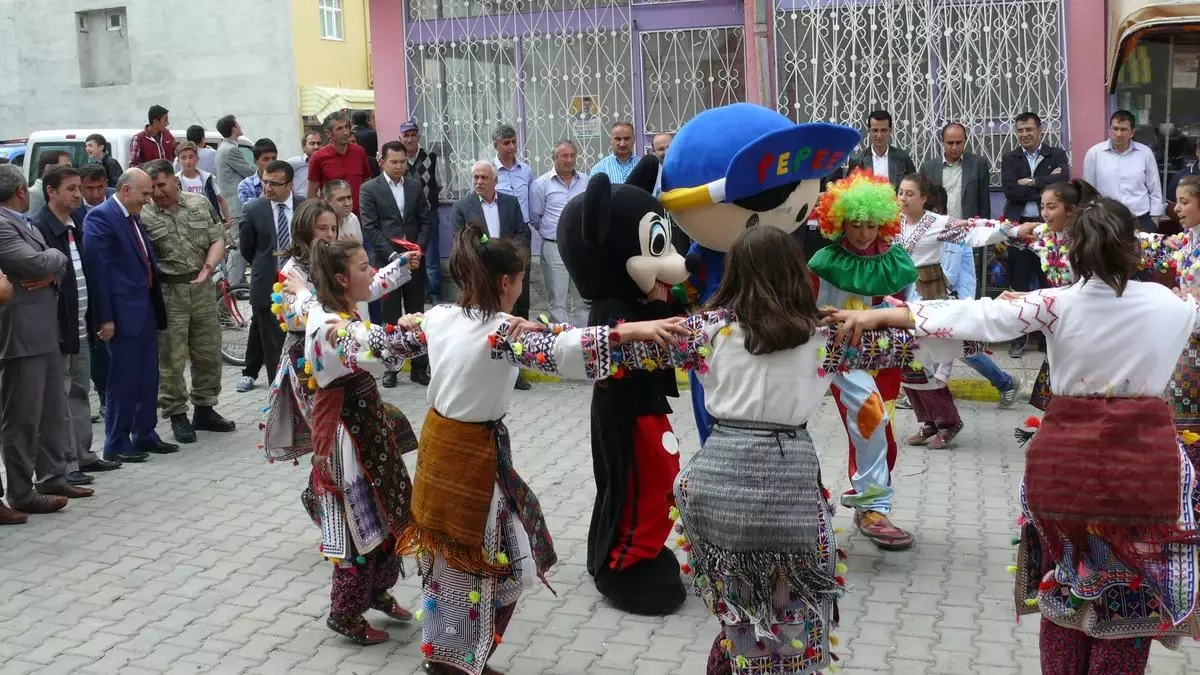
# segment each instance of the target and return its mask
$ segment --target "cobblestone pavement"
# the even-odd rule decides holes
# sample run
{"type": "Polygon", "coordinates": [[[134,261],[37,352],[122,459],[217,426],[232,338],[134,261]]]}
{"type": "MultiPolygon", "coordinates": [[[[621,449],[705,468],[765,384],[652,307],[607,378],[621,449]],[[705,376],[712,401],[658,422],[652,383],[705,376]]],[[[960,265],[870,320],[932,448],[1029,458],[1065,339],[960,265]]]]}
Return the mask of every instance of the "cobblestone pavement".
{"type": "MultiPolygon", "coordinates": [[[[255,446],[263,389],[242,395],[232,391],[236,371],[227,368],[221,412],[237,420],[240,430],[227,436],[200,432],[200,441],[178,453],[97,477],[95,498],[74,501],[66,511],[0,530],[0,673],[412,673],[420,666],[418,626],[391,625],[391,642],[361,649],[325,629],[330,569],[317,552],[318,535],[297,500],[308,467],[265,464],[255,446]]],[[[1013,558],[1014,496],[1024,460],[1010,433],[1030,409],[997,412],[993,403],[964,403],[965,428],[956,451],[902,450],[895,522],[915,530],[917,545],[907,553],[881,553],[851,531],[847,512],[838,511],[853,589],[841,605],[840,653],[845,673],[989,675],[1038,672],[1036,620],[1013,622],[1010,578],[1005,569],[1013,558]]],[[[510,419],[516,464],[540,497],[561,561],[549,576],[558,596],[541,587],[525,596],[492,664],[514,675],[700,675],[717,626],[694,596],[678,614],[664,618],[631,617],[606,606],[588,580],[584,566],[585,540],[593,494],[588,438],[588,386],[540,383],[529,393],[518,393],[510,419]]],[[[831,490],[845,488],[845,439],[829,400],[812,426],[831,490]]],[[[1150,674],[1200,673],[1200,649],[1190,645],[1175,654],[1155,645],[1150,674]]],[[[404,381],[384,395],[419,425],[426,410],[424,389],[404,381]]],[[[687,449],[697,445],[686,397],[679,399],[673,419],[687,449]]],[[[416,597],[416,578],[399,582],[396,597],[411,606],[416,597]]],[[[900,412],[900,435],[913,424],[911,413],[900,412]]]]}

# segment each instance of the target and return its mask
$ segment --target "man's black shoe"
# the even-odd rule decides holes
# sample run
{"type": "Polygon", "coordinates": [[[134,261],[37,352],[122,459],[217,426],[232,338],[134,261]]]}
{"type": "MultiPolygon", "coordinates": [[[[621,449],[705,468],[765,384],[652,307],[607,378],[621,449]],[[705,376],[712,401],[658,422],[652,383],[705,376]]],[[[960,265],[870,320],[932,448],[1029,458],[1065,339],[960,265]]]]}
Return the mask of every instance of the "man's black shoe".
{"type": "MultiPolygon", "coordinates": [[[[145,452],[157,454],[170,454],[179,450],[179,446],[174,444],[160,440],[156,443],[145,443],[135,447],[135,454],[138,452],[145,452]]],[[[122,461],[128,461],[125,455],[120,455],[122,461]]]]}
{"type": "Polygon", "coordinates": [[[192,425],[195,430],[201,430],[213,432],[233,432],[236,428],[236,423],[223,417],[215,411],[212,407],[206,406],[196,406],[192,421],[192,425]]]}
{"type": "Polygon", "coordinates": [[[85,473],[104,472],[119,469],[122,464],[118,461],[112,461],[104,459],[97,459],[96,461],[80,467],[80,471],[85,473]]]}
{"type": "MultiPolygon", "coordinates": [[[[171,426],[173,435],[176,441],[183,444],[188,444],[196,442],[197,438],[194,427],[185,414],[181,414],[170,415],[171,426]]],[[[155,452],[149,448],[145,448],[149,451],[155,452]]]]}

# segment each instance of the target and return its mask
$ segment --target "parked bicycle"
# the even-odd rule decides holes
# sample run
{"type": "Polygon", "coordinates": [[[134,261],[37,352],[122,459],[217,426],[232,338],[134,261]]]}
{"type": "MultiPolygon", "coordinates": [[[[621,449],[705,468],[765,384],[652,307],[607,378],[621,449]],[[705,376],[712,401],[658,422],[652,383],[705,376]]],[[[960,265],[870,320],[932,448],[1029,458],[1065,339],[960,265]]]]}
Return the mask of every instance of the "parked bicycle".
{"type": "MultiPolygon", "coordinates": [[[[217,309],[222,332],[221,351],[222,360],[227,364],[244,367],[252,312],[250,302],[250,290],[247,284],[230,284],[227,275],[228,255],[225,262],[219,263],[212,277],[216,290],[217,309]]],[[[232,250],[230,255],[237,255],[236,250],[232,250]]]]}

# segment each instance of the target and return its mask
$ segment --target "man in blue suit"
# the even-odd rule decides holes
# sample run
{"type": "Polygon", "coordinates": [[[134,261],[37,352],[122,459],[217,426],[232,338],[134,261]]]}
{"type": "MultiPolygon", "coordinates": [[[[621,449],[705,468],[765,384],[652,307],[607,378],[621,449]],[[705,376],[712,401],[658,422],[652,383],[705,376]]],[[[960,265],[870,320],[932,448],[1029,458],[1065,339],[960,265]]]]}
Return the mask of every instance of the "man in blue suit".
{"type": "Polygon", "coordinates": [[[158,390],[157,331],[166,329],[166,315],[153,250],[138,217],[143,206],[151,200],[152,186],[149,176],[139,169],[128,169],[118,180],[113,197],[88,212],[84,220],[84,249],[88,268],[94,271],[93,288],[93,319],[98,328],[97,337],[108,343],[110,366],[105,398],[106,404],[104,458],[126,462],[144,462],[148,452],[163,454],[177,451],[179,446],[162,441],[155,430],[157,420],[156,405],[158,390]]]}
{"type": "MultiPolygon", "coordinates": [[[[87,213],[105,203],[114,193],[114,189],[108,186],[108,176],[104,166],[97,164],[89,164],[79,169],[83,199],[83,204],[72,214],[81,224],[87,213]]],[[[90,373],[94,389],[97,393],[100,406],[99,415],[92,418],[93,423],[105,417],[105,395],[109,364],[107,344],[99,339],[93,330],[88,337],[88,346],[90,354],[90,373]]]]}

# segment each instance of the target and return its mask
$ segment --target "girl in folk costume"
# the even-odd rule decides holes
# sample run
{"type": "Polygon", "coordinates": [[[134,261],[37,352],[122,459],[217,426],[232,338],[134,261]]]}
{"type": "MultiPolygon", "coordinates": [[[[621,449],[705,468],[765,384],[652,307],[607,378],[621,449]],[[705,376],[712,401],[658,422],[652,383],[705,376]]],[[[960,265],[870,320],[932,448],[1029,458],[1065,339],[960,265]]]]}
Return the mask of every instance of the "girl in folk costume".
{"type": "MultiPolygon", "coordinates": [[[[900,233],[899,213],[894,191],[886,179],[857,170],[847,178],[832,183],[820,197],[812,217],[819,222],[822,235],[838,243],[819,250],[808,263],[819,279],[817,306],[862,309],[886,305],[889,295],[898,300],[918,277],[912,260],[902,247],[892,247],[892,239],[900,233]]],[[[842,495],[841,504],[855,509],[855,527],[875,545],[886,550],[903,550],[912,546],[913,536],[890,522],[892,499],[891,472],[898,454],[891,423],[894,402],[899,392],[901,368],[885,368],[873,372],[860,368],[834,374],[832,384],[835,400],[850,442],[849,470],[851,489],[842,495]]]]}
{"type": "MultiPolygon", "coordinates": [[[[1185,231],[1165,239],[1159,235],[1144,234],[1142,251],[1146,267],[1160,271],[1169,271],[1175,275],[1178,287],[1184,289],[1200,288],[1200,176],[1189,176],[1182,179],[1177,189],[1176,212],[1185,231]]],[[[1166,393],[1174,408],[1174,422],[1194,463],[1200,464],[1200,336],[1193,337],[1178,364],[1166,393]]]]}
{"type": "Polygon", "coordinates": [[[399,533],[400,551],[416,553],[423,584],[421,649],[430,673],[495,673],[486,664],[512,616],[521,591],[543,576],[557,560],[537,499],[514,469],[504,417],[508,411],[519,366],[579,379],[599,380],[609,376],[613,350],[623,341],[650,339],[662,341],[674,332],[682,332],[681,319],[621,324],[618,330],[605,327],[577,329],[564,325],[541,326],[507,315],[521,294],[527,255],[508,239],[490,239],[478,223],[469,223],[457,234],[448,267],[461,292],[457,305],[441,305],[424,314],[414,327],[371,326],[357,320],[326,327],[310,314],[310,330],[335,335],[345,358],[413,358],[427,353],[431,362],[430,409],[423,425],[411,504],[411,520],[399,533]]]}
{"type": "MultiPolygon", "coordinates": [[[[1032,233],[1032,239],[1012,243],[1037,253],[1047,281],[1052,288],[1068,286],[1075,282],[1068,255],[1072,240],[1068,228],[1071,214],[1081,205],[1096,199],[1099,195],[1093,186],[1080,178],[1052,184],[1042,191],[1041,212],[1045,223],[1037,226],[1032,233]]],[[[1200,446],[1189,445],[1191,434],[1200,429],[1200,390],[1189,394],[1186,386],[1178,383],[1187,382],[1192,349],[1188,349],[1182,358],[1167,392],[1176,407],[1175,425],[1185,439],[1185,445],[1194,463],[1200,460],[1200,446]]],[[[1137,235],[1140,244],[1141,258],[1140,267],[1165,271],[1174,270],[1178,264],[1174,256],[1187,244],[1178,237],[1165,238],[1157,234],[1138,231],[1137,235]]],[[[1034,383],[1030,404],[1042,411],[1046,410],[1051,398],[1049,359],[1047,355],[1034,383]]],[[[1036,417],[1029,417],[1023,426],[1015,429],[1015,437],[1022,443],[1028,442],[1040,424],[1036,417]]],[[[1200,209],[1197,209],[1195,222],[1200,225],[1200,209]]],[[[1178,282],[1184,285],[1186,280],[1182,278],[1178,282]]],[[[1200,179],[1195,186],[1200,187],[1200,179]]]]}
{"type": "MultiPolygon", "coordinates": [[[[1051,288],[1070,286],[1075,280],[1069,264],[1067,254],[1070,238],[1067,229],[1070,214],[1082,204],[1088,203],[1099,196],[1094,187],[1082,179],[1073,179],[1048,185],[1041,193],[1040,210],[1044,223],[1036,226],[1032,233],[1033,241],[1019,245],[1034,251],[1040,259],[1042,272],[1051,288]]],[[[1049,360],[1045,357],[1033,386],[1030,401],[1031,405],[1044,412],[1050,400],[1049,360]]],[[[1018,430],[1018,439],[1027,440],[1024,431],[1018,430]]]]}
{"type": "MultiPolygon", "coordinates": [[[[1032,225],[1021,226],[1024,230],[1004,224],[988,225],[966,226],[961,222],[953,223],[946,215],[940,215],[929,209],[934,197],[935,186],[926,178],[915,173],[902,177],[898,192],[902,230],[895,243],[911,256],[917,269],[916,297],[928,300],[948,298],[950,292],[941,262],[943,244],[948,243],[965,245],[973,248],[985,246],[1019,236],[1032,229],[1032,225]]],[[[929,371],[911,369],[904,372],[903,385],[920,426],[917,432],[905,440],[908,445],[918,446],[927,444],[934,449],[948,448],[963,425],[947,383],[952,362],[939,364],[928,364],[929,371]]]]}
{"type": "Polygon", "coordinates": [[[1041,667],[1045,675],[1121,675],[1144,672],[1153,638],[1172,648],[1182,636],[1200,637],[1197,601],[1200,588],[1200,491],[1195,470],[1174,432],[1171,407],[1162,397],[1177,359],[1200,326],[1200,307],[1191,296],[1181,300],[1160,284],[1131,280],[1142,262],[1136,220],[1125,206],[1104,197],[1078,207],[1071,215],[1069,263],[1078,281],[1069,286],[1010,296],[1003,300],[915,302],[908,307],[875,312],[835,312],[833,317],[852,338],[857,330],[886,326],[915,328],[916,334],[1000,342],[1042,330],[1050,353],[1052,398],[1039,432],[1028,445],[1021,498],[1022,514],[1016,589],[1017,613],[1041,612],[1041,667]]]}
{"type": "Polygon", "coordinates": [[[682,367],[698,374],[706,392],[706,407],[715,419],[711,434],[675,482],[676,503],[696,589],[722,625],[709,656],[707,675],[802,675],[819,671],[831,664],[837,600],[844,586],[845,566],[838,561],[828,492],[821,485],[819,459],[806,427],[838,372],[904,367],[913,360],[917,342],[909,331],[876,331],[845,349],[833,346],[834,333],[822,327],[801,248],[789,234],[772,227],[746,229],[729,250],[723,281],[704,312],[687,318],[688,337],[675,357],[682,367]]]}
{"type": "MultiPolygon", "coordinates": [[[[354,304],[370,297],[378,281],[360,244],[350,241],[332,242],[322,238],[313,240],[307,272],[317,288],[317,302],[308,305],[303,358],[317,387],[312,406],[313,467],[310,485],[301,499],[323,533],[322,553],[334,563],[330,613],[328,627],[362,645],[386,641],[388,634],[372,627],[362,616],[368,608],[379,610],[396,620],[409,621],[413,615],[398,605],[388,591],[402,571],[396,548],[397,537],[409,523],[411,483],[401,454],[416,449],[416,439],[406,418],[398,410],[385,408],[376,385],[376,371],[401,364],[401,358],[387,354],[380,361],[363,359],[346,332],[336,328],[355,317],[352,323],[360,332],[383,331],[357,321],[354,304]]],[[[288,277],[288,292],[295,295],[300,290],[295,277],[288,277]]]]}
{"type": "MultiPolygon", "coordinates": [[[[1177,189],[1176,212],[1185,231],[1168,240],[1168,246],[1177,249],[1172,257],[1173,265],[1158,263],[1156,269],[1171,267],[1177,270],[1179,287],[1188,289],[1200,287],[1200,193],[1200,177],[1189,176],[1182,179],[1177,189]]],[[[1193,337],[1178,364],[1167,393],[1174,406],[1176,427],[1180,432],[1193,463],[1200,467],[1200,336],[1193,337]]],[[[1155,251],[1155,247],[1144,247],[1144,251],[1155,251]]]]}
{"type": "MultiPolygon", "coordinates": [[[[278,284],[273,295],[273,310],[286,334],[280,365],[269,395],[263,445],[269,462],[293,460],[312,451],[311,426],[312,399],[318,383],[312,377],[312,366],[304,360],[304,340],[308,309],[316,300],[315,288],[310,270],[310,252],[315,241],[333,242],[336,238],[336,213],[329,205],[310,199],[298,207],[291,226],[291,248],[279,254],[287,259],[280,270],[285,282],[278,284]]],[[[376,272],[370,288],[372,298],[379,297],[405,284],[420,261],[419,253],[411,253],[376,272]]],[[[362,317],[365,302],[356,307],[362,317]]]]}

